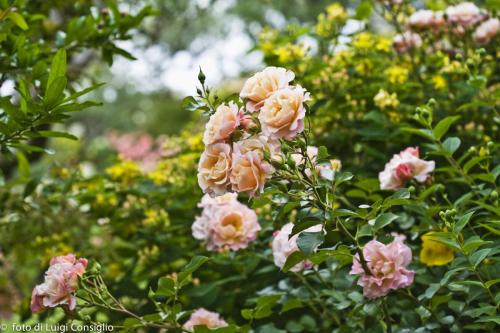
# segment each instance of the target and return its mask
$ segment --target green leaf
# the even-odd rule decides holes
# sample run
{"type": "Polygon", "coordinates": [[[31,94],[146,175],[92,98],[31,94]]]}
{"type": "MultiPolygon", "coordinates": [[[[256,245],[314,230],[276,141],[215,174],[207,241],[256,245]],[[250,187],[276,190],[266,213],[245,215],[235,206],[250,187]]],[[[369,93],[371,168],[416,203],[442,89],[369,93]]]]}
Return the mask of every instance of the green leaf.
{"type": "Polygon", "coordinates": [[[440,243],[448,246],[459,252],[461,252],[461,248],[459,244],[456,240],[455,237],[452,233],[448,232],[431,232],[426,235],[430,238],[429,239],[440,243]]]}
{"type": "Polygon", "coordinates": [[[337,186],[352,179],[354,176],[352,173],[348,172],[343,172],[341,173],[336,173],[335,180],[335,185],[337,186]]]}
{"type": "Polygon", "coordinates": [[[60,76],[55,78],[50,85],[47,90],[44,98],[44,102],[47,108],[51,109],[61,102],[62,102],[64,89],[66,88],[67,80],[64,76],[60,76]]]}
{"type": "Polygon", "coordinates": [[[284,266],[283,265],[282,271],[286,273],[287,272],[297,264],[306,259],[308,258],[300,251],[296,251],[294,252],[288,256],[284,266]]]}
{"type": "Polygon", "coordinates": [[[178,274],[178,283],[182,286],[187,278],[200,267],[205,263],[210,260],[208,257],[202,256],[196,256],[191,259],[191,260],[189,264],[178,274]]]}
{"type": "Polygon", "coordinates": [[[280,314],[289,311],[293,309],[300,308],[304,306],[301,300],[296,298],[294,298],[289,300],[284,303],[280,312],[280,314]]]}
{"type": "Polygon", "coordinates": [[[492,322],[498,324],[496,325],[500,325],[500,316],[484,316],[486,317],[482,317],[475,321],[478,322],[492,322]]]}
{"type": "Polygon", "coordinates": [[[399,217],[399,216],[392,213],[386,213],[379,215],[375,220],[373,227],[375,231],[381,229],[395,220],[399,217]]]}
{"type": "Polygon", "coordinates": [[[446,152],[451,156],[460,146],[461,142],[459,138],[455,137],[449,137],[451,138],[447,138],[443,143],[443,147],[446,152]]]}
{"type": "Polygon", "coordinates": [[[173,279],[167,277],[163,277],[158,280],[158,288],[155,294],[158,296],[165,296],[169,297],[175,295],[175,289],[176,291],[175,282],[173,279]]]}
{"type": "Polygon", "coordinates": [[[298,235],[297,241],[297,245],[301,252],[308,256],[315,252],[318,247],[323,243],[325,236],[322,230],[318,232],[303,232],[298,235]]]}
{"type": "Polygon", "coordinates": [[[48,91],[51,85],[56,78],[61,77],[65,77],[66,73],[67,59],[67,57],[65,49],[59,49],[55,55],[52,60],[51,66],[47,83],[46,87],[46,96],[48,93],[48,91]]]}
{"type": "Polygon", "coordinates": [[[106,84],[104,83],[99,83],[94,85],[93,85],[75,93],[74,93],[66,98],[64,99],[63,103],[65,103],[69,101],[74,100],[82,96],[87,94],[92,91],[97,89],[106,84]]]}
{"type": "Polygon", "coordinates": [[[35,133],[39,133],[41,136],[46,137],[51,137],[64,138],[72,140],[78,140],[78,137],[68,133],[56,131],[49,131],[41,130],[43,131],[38,131],[35,133]]]}
{"type": "Polygon", "coordinates": [[[367,19],[371,16],[372,10],[372,6],[370,1],[366,1],[366,0],[362,2],[361,2],[356,9],[355,18],[355,19],[359,20],[363,20],[367,19]]]}
{"type": "Polygon", "coordinates": [[[466,163],[465,164],[463,168],[465,173],[468,173],[469,170],[477,164],[482,161],[489,158],[489,156],[478,156],[471,159],[466,163]]]}
{"type": "Polygon", "coordinates": [[[491,248],[485,248],[473,253],[470,257],[470,259],[475,269],[484,259],[485,259],[492,250],[491,248]]]}
{"type": "Polygon", "coordinates": [[[485,285],[488,289],[489,288],[494,285],[498,283],[500,283],[500,278],[497,279],[491,280],[490,280],[486,282],[485,281],[485,285]]]}
{"type": "Polygon", "coordinates": [[[433,132],[434,137],[438,140],[440,140],[443,135],[447,132],[452,124],[460,118],[460,116],[450,116],[443,119],[434,127],[433,132]]]}
{"type": "Polygon", "coordinates": [[[17,12],[12,12],[12,11],[7,14],[7,18],[14,22],[17,26],[23,30],[27,30],[29,28],[28,25],[22,16],[17,12]]]}
{"type": "Polygon", "coordinates": [[[30,166],[28,161],[24,154],[20,151],[16,152],[16,154],[18,162],[18,170],[21,177],[25,178],[29,178],[30,176],[30,166]]]}
{"type": "Polygon", "coordinates": [[[491,243],[491,241],[486,241],[482,240],[479,236],[473,236],[469,238],[468,238],[464,244],[463,247],[463,251],[467,254],[468,254],[474,251],[478,248],[484,245],[491,243]]]}
{"type": "Polygon", "coordinates": [[[456,223],[454,227],[454,232],[458,234],[458,232],[459,234],[462,230],[467,224],[474,213],[475,212],[470,212],[460,217],[458,221],[456,223]]]}

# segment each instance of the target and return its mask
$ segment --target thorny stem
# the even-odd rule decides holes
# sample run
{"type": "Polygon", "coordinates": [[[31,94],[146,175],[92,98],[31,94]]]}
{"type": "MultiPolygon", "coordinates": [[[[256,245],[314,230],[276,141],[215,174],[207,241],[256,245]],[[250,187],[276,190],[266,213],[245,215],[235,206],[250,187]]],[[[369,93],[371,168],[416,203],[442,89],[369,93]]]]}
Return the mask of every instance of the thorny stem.
{"type": "Polygon", "coordinates": [[[392,325],[390,316],[388,310],[386,302],[386,298],[384,297],[382,300],[382,309],[384,314],[385,320],[387,327],[387,333],[392,333],[392,325]]]}

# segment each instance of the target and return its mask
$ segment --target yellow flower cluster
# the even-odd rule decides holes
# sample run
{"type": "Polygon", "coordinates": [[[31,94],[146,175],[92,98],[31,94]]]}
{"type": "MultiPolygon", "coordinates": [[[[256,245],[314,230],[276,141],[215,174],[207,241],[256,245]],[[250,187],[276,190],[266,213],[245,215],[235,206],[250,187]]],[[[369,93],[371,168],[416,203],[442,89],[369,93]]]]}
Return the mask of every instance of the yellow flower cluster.
{"type": "Polygon", "coordinates": [[[333,3],[327,7],[325,13],[321,13],[318,17],[318,21],[316,26],[316,30],[317,34],[323,37],[329,37],[338,31],[340,26],[342,26],[346,22],[348,15],[343,6],[337,3],[333,3]]]}
{"type": "Polygon", "coordinates": [[[362,32],[357,35],[354,39],[352,43],[353,46],[358,49],[364,50],[371,49],[374,45],[374,39],[372,34],[368,32],[362,32]]]}
{"type": "Polygon", "coordinates": [[[144,225],[158,225],[163,224],[161,225],[166,226],[170,225],[170,220],[168,214],[165,210],[161,209],[148,209],[144,212],[145,217],[142,221],[144,225]]]}
{"type": "Polygon", "coordinates": [[[135,162],[127,160],[122,160],[121,162],[114,165],[106,169],[106,173],[111,176],[112,179],[120,181],[123,183],[128,184],[134,179],[141,175],[141,171],[139,166],[135,162]]]}
{"type": "Polygon", "coordinates": [[[406,82],[408,77],[409,72],[407,68],[400,66],[392,66],[388,68],[387,68],[385,72],[387,76],[390,83],[395,84],[402,84],[406,82]]]}
{"type": "Polygon", "coordinates": [[[284,45],[277,48],[274,53],[278,58],[279,62],[284,63],[288,63],[303,60],[306,55],[307,51],[303,45],[299,44],[293,44],[289,43],[284,45]]]}
{"type": "Polygon", "coordinates": [[[375,105],[381,109],[393,109],[398,107],[399,105],[399,101],[395,92],[391,94],[386,91],[382,89],[381,88],[375,97],[374,96],[374,101],[375,105]]]}

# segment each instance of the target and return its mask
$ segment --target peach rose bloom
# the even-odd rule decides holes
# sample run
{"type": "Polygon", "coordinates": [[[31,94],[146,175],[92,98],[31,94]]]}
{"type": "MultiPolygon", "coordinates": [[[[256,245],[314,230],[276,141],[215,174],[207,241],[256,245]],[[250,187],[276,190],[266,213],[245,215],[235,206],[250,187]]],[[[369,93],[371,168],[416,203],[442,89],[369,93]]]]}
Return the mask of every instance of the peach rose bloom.
{"type": "Polygon", "coordinates": [[[264,135],[259,134],[255,135],[248,136],[239,141],[235,142],[233,145],[233,152],[236,154],[245,154],[251,151],[258,153],[262,160],[267,153],[271,160],[276,160],[283,155],[281,155],[281,147],[279,141],[264,135]]]}
{"type": "Polygon", "coordinates": [[[293,80],[295,76],[293,72],[280,67],[267,67],[262,71],[255,74],[246,81],[240,93],[240,97],[246,102],[246,109],[250,112],[255,112],[261,109],[266,99],[273,93],[278,90],[288,87],[289,83],[293,80]]]}
{"type": "Polygon", "coordinates": [[[272,166],[262,158],[260,153],[256,151],[247,151],[246,153],[242,154],[235,152],[232,157],[232,168],[230,177],[230,181],[232,186],[232,190],[238,192],[247,192],[251,197],[263,191],[266,180],[269,177],[273,170],[272,166]]]}
{"type": "Polygon", "coordinates": [[[193,330],[195,326],[205,326],[210,329],[225,327],[229,325],[227,323],[218,313],[209,311],[203,308],[199,308],[192,313],[189,319],[183,326],[184,329],[191,331],[193,330]]]}
{"type": "Polygon", "coordinates": [[[309,99],[309,95],[303,87],[297,86],[280,90],[271,95],[265,102],[259,114],[259,120],[261,124],[263,134],[275,138],[284,138],[290,140],[304,130],[304,121],[306,110],[303,103],[309,99]]]}
{"type": "Polygon", "coordinates": [[[483,15],[478,7],[474,3],[470,2],[464,2],[455,6],[451,6],[446,9],[446,13],[448,21],[452,23],[455,23],[464,27],[469,27],[477,23],[483,19],[483,15]]]}
{"type": "Polygon", "coordinates": [[[396,35],[393,39],[393,44],[395,48],[398,53],[403,53],[408,51],[411,49],[420,47],[422,44],[422,40],[420,36],[416,33],[409,31],[407,31],[402,34],[400,34],[396,35]]]}
{"type": "Polygon", "coordinates": [[[204,152],[201,155],[198,167],[198,182],[203,192],[218,195],[224,194],[227,190],[230,183],[229,178],[231,170],[231,165],[232,161],[231,157],[232,151],[230,145],[225,143],[216,143],[211,145],[207,145],[204,152]]]}
{"type": "Polygon", "coordinates": [[[367,274],[360,263],[358,254],[355,255],[350,275],[359,275],[358,285],[363,287],[363,293],[365,297],[373,299],[387,295],[392,290],[406,287],[412,284],[415,272],[406,269],[412,259],[412,253],[410,248],[404,244],[405,236],[395,234],[394,240],[390,243],[386,245],[375,240],[372,240],[365,245],[363,249],[363,255],[371,274],[367,274]]]}
{"type": "Polygon", "coordinates": [[[194,238],[204,241],[208,250],[213,251],[218,251],[228,249],[235,251],[246,248],[256,237],[258,232],[261,228],[257,220],[257,216],[254,211],[237,201],[235,196],[226,195],[221,200],[204,197],[200,205],[203,209],[202,214],[198,216],[192,226],[192,233],[194,238]]]}
{"type": "Polygon", "coordinates": [[[480,24],[473,34],[473,38],[476,43],[482,45],[489,43],[498,33],[500,29],[500,20],[497,18],[492,18],[480,24]]]}
{"type": "Polygon", "coordinates": [[[383,190],[396,190],[403,187],[406,182],[413,179],[421,183],[425,182],[435,167],[435,161],[426,161],[419,158],[419,147],[410,147],[397,154],[395,154],[391,160],[385,165],[385,169],[379,173],[380,188],[383,190]]]}
{"type": "Polygon", "coordinates": [[[240,123],[240,115],[238,107],[235,103],[231,102],[228,105],[224,104],[220,105],[217,109],[215,113],[211,115],[206,127],[203,137],[203,141],[206,145],[221,141],[228,139],[233,132],[237,129],[240,123]]]}
{"type": "MultiPolygon", "coordinates": [[[[293,223],[287,223],[279,230],[275,231],[273,240],[272,245],[272,249],[274,261],[275,265],[281,269],[283,268],[285,264],[288,257],[293,253],[299,251],[297,244],[297,240],[300,233],[305,232],[319,232],[323,229],[321,224],[313,226],[297,234],[290,238],[293,228],[293,223]]],[[[291,268],[290,271],[294,272],[298,272],[304,270],[313,268],[313,263],[308,260],[303,260],[291,268]]]]}
{"type": "Polygon", "coordinates": [[[76,299],[75,294],[77,290],[79,279],[85,272],[88,262],[85,258],[77,259],[74,254],[69,254],[65,256],[54,257],[50,262],[50,266],[45,275],[44,282],[38,285],[33,289],[31,303],[31,309],[32,313],[39,313],[49,307],[55,307],[61,305],[72,311],[76,306],[76,299]]]}

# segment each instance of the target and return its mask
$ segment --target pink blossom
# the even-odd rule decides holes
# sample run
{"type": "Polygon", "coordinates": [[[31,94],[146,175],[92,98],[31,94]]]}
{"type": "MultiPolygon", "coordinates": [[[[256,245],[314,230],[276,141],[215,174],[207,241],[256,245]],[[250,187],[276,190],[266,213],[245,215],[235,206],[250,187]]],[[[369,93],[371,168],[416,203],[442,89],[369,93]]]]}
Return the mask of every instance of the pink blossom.
{"type": "Polygon", "coordinates": [[[474,25],[479,22],[483,19],[483,15],[478,7],[474,3],[470,2],[464,2],[455,6],[451,6],[446,9],[445,13],[449,22],[457,24],[465,28],[474,25]]]}
{"type": "Polygon", "coordinates": [[[76,300],[75,293],[78,287],[79,278],[84,274],[88,264],[87,260],[83,258],[77,259],[74,254],[69,254],[65,256],[54,257],[50,262],[50,266],[45,275],[44,283],[38,285],[34,288],[32,293],[31,310],[34,313],[38,313],[49,307],[55,307],[61,305],[65,306],[70,310],[74,310],[76,306],[76,300]]]}
{"type": "Polygon", "coordinates": [[[492,18],[480,24],[473,34],[473,38],[476,43],[482,45],[489,43],[498,33],[500,29],[500,20],[497,18],[492,18]]]}
{"type": "Polygon", "coordinates": [[[393,39],[393,44],[395,48],[398,53],[403,53],[408,51],[411,49],[420,47],[422,44],[422,40],[420,36],[416,33],[409,31],[407,31],[402,34],[400,34],[396,35],[393,39]]]}
{"type": "Polygon", "coordinates": [[[254,196],[263,191],[266,180],[269,177],[273,170],[272,166],[267,162],[263,158],[259,152],[255,150],[250,150],[243,154],[239,153],[236,149],[232,157],[232,168],[230,178],[233,191],[249,193],[250,196],[254,196]]]}
{"type": "MultiPolygon", "coordinates": [[[[272,243],[272,247],[274,262],[279,268],[283,268],[285,264],[288,257],[293,253],[299,251],[297,244],[297,240],[300,233],[297,234],[291,237],[289,237],[292,232],[293,228],[293,223],[287,223],[279,230],[274,232],[274,238],[272,243]]],[[[313,263],[309,260],[305,260],[300,262],[291,268],[290,271],[294,272],[298,272],[306,269],[310,269],[313,267],[313,263]]],[[[320,232],[322,229],[322,225],[320,224],[311,227],[301,232],[320,232]]]]}
{"type": "Polygon", "coordinates": [[[224,327],[228,326],[227,322],[221,317],[219,313],[209,311],[203,308],[199,308],[192,313],[188,321],[183,325],[184,329],[189,330],[193,330],[195,326],[203,325],[210,329],[224,327]]]}
{"type": "Polygon", "coordinates": [[[204,241],[208,250],[215,251],[227,249],[235,251],[246,248],[256,237],[258,232],[261,228],[257,220],[257,216],[254,211],[237,201],[235,194],[227,194],[221,197],[210,198],[206,195],[202,200],[199,206],[203,208],[202,214],[198,216],[192,226],[192,233],[194,238],[204,241]]]}
{"type": "Polygon", "coordinates": [[[386,295],[392,290],[400,288],[404,288],[412,284],[415,272],[406,269],[412,259],[412,253],[410,248],[404,244],[405,236],[396,234],[393,241],[386,245],[375,240],[372,240],[365,245],[363,249],[363,255],[370,273],[369,275],[363,268],[358,254],[355,255],[350,275],[359,275],[358,285],[363,287],[364,296],[368,298],[378,298],[386,295]]]}
{"type": "Polygon", "coordinates": [[[419,158],[419,151],[418,147],[410,147],[397,154],[395,154],[391,160],[385,165],[385,169],[379,173],[380,188],[384,190],[396,190],[404,186],[407,181],[414,179],[419,182],[425,182],[435,167],[435,161],[426,161],[419,158]]]}
{"type": "Polygon", "coordinates": [[[411,27],[419,29],[436,29],[444,26],[445,22],[444,17],[442,12],[435,12],[431,10],[419,10],[411,15],[409,18],[409,23],[411,27]]]}

